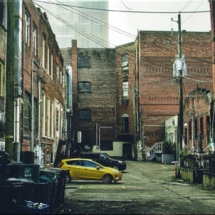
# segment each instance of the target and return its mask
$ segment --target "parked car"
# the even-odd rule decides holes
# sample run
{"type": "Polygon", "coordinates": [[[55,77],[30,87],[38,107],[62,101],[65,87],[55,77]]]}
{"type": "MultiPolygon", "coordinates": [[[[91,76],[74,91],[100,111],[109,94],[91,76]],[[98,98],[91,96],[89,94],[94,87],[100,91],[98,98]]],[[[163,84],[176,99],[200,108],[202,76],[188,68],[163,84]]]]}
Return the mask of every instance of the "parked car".
{"type": "Polygon", "coordinates": [[[89,152],[81,152],[80,155],[81,158],[86,158],[91,159],[99,163],[104,166],[111,167],[119,170],[122,171],[126,169],[126,162],[123,160],[116,159],[112,158],[106,153],[101,153],[97,152],[99,153],[89,152]]]}
{"type": "Polygon", "coordinates": [[[61,163],[57,165],[59,166],[58,167],[69,171],[69,173],[66,178],[66,181],[69,182],[72,180],[101,180],[105,183],[112,183],[112,181],[116,182],[122,180],[122,173],[118,170],[109,167],[105,167],[98,163],[90,159],[74,158],[69,158],[67,159],[63,159],[61,163]]]}

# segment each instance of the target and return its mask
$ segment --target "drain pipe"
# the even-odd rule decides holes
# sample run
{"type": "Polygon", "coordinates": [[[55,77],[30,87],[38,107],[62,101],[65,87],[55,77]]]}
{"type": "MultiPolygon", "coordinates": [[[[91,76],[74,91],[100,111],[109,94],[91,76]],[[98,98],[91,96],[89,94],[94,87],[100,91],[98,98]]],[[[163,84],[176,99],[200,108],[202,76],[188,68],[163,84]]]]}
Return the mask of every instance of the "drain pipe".
{"type": "Polygon", "coordinates": [[[31,136],[30,151],[33,151],[34,149],[34,128],[35,130],[34,125],[35,120],[34,117],[34,72],[36,72],[36,70],[34,70],[34,64],[38,67],[36,68],[40,68],[40,66],[33,58],[32,60],[32,66],[31,81],[31,136]]]}

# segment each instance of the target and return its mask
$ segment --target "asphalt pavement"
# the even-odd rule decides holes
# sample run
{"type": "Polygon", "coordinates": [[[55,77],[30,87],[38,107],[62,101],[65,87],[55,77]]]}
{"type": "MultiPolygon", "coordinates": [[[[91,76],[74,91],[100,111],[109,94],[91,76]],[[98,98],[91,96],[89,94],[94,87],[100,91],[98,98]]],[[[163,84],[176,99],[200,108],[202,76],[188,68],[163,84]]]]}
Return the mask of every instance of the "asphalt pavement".
{"type": "Polygon", "coordinates": [[[175,164],[164,164],[155,162],[137,161],[126,161],[127,165],[127,169],[123,173],[122,181],[111,184],[103,184],[102,182],[94,181],[87,181],[83,180],[79,181],[74,181],[66,185],[65,199],[64,203],[58,212],[60,214],[215,214],[215,207],[214,202],[215,196],[215,192],[203,189],[202,185],[196,184],[189,184],[180,179],[175,178],[175,164]]]}

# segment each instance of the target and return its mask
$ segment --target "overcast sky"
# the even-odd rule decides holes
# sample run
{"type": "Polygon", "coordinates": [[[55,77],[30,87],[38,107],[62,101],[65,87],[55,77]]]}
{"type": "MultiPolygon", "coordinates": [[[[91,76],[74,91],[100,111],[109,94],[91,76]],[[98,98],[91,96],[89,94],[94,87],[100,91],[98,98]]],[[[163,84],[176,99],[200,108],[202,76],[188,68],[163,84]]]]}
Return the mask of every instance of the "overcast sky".
{"type": "MultiPolygon", "coordinates": [[[[109,0],[109,10],[119,10],[119,12],[109,12],[109,24],[113,26],[137,36],[137,30],[148,30],[169,31],[173,30],[176,31],[178,30],[178,26],[177,22],[173,22],[178,20],[178,16],[179,10],[181,13],[181,26],[182,30],[191,31],[211,31],[211,25],[209,9],[209,4],[208,0],[109,0]],[[135,11],[152,12],[154,13],[135,13],[135,11]],[[176,12],[174,13],[158,13],[160,12],[176,12]],[[174,21],[170,21],[172,17],[174,21]],[[129,12],[120,12],[121,11],[127,11],[129,12]],[[185,12],[192,12],[190,13],[183,13],[185,12]]],[[[134,41],[134,39],[130,37],[115,32],[110,30],[109,38],[111,43],[117,45],[121,45],[125,43],[134,41]]]]}

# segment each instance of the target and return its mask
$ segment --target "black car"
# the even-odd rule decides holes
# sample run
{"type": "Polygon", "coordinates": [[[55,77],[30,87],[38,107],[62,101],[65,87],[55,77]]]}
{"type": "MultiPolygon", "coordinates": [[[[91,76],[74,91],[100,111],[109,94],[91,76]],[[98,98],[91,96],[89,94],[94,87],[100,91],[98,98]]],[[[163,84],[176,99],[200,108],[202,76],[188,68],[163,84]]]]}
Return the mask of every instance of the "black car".
{"type": "Polygon", "coordinates": [[[99,163],[104,166],[115,168],[122,171],[126,169],[126,164],[124,160],[115,159],[110,157],[107,153],[102,153],[86,152],[81,152],[80,155],[81,158],[88,158],[93,160],[99,163]]]}

